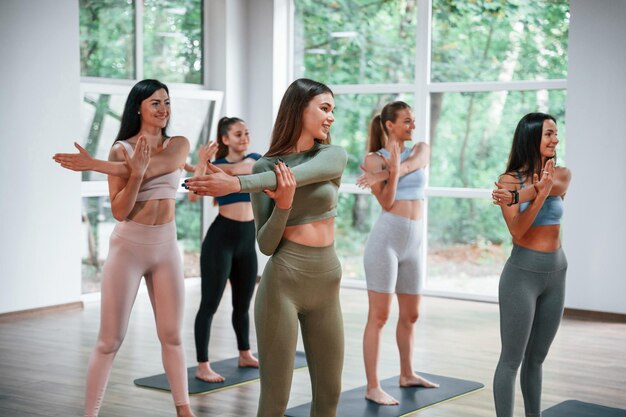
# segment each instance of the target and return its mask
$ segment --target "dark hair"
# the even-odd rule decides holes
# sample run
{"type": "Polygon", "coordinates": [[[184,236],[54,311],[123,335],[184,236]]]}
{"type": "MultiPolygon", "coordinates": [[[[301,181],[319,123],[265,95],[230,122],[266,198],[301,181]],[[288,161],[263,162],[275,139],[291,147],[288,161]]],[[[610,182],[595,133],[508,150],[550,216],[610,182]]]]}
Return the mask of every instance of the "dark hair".
{"type": "MultiPolygon", "coordinates": [[[[556,124],[556,119],[551,115],[537,112],[527,114],[520,120],[515,130],[506,170],[505,173],[512,173],[518,171],[526,178],[532,178],[534,173],[539,174],[542,168],[542,159],[540,151],[540,147],[543,131],[543,125],[545,120],[553,120],[556,124]]],[[[556,154],[554,158],[556,160],[556,154]]]]}
{"type": "Polygon", "coordinates": [[[242,119],[235,117],[222,117],[219,121],[217,127],[217,139],[218,149],[215,156],[216,159],[220,159],[226,157],[228,154],[228,146],[225,145],[222,140],[223,136],[227,136],[231,126],[236,123],[245,123],[242,119]]]}
{"type": "MultiPolygon", "coordinates": [[[[321,94],[328,93],[334,97],[332,90],[324,84],[310,79],[301,78],[294,81],[287,89],[281,101],[272,134],[270,146],[266,156],[272,156],[281,155],[286,153],[295,147],[302,131],[303,125],[303,114],[305,109],[311,100],[316,96],[321,94]]],[[[330,133],[326,140],[314,139],[321,143],[330,143],[330,133]]]]}
{"type": "Polygon", "coordinates": [[[387,136],[388,134],[386,124],[387,121],[395,122],[398,116],[398,111],[406,109],[411,109],[411,107],[406,103],[402,101],[396,101],[389,103],[383,107],[380,114],[375,116],[370,123],[369,135],[367,148],[369,152],[375,152],[384,147],[387,143],[387,136]]]}
{"type": "MultiPolygon", "coordinates": [[[[127,98],[121,119],[120,128],[114,143],[120,140],[126,140],[136,135],[140,131],[141,125],[141,117],[139,113],[142,102],[154,94],[157,90],[164,89],[169,97],[169,91],[166,85],[157,80],[151,79],[144,79],[133,86],[127,98]]],[[[166,133],[167,125],[162,130],[163,137],[168,137],[166,133]]]]}

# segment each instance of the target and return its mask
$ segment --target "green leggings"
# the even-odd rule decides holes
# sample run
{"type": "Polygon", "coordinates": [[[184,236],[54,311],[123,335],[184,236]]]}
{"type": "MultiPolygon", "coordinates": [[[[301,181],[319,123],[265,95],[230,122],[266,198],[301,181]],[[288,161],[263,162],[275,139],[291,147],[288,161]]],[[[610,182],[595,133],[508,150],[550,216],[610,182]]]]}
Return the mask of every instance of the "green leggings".
{"type": "Polygon", "coordinates": [[[283,240],[265,267],[255,301],[255,321],[259,353],[261,393],[257,417],[282,417],[287,407],[292,379],[299,320],[312,386],[312,398],[311,417],[334,417],[341,390],[341,380],[344,352],[343,324],[339,298],[341,267],[333,246],[321,247],[310,247],[283,240]]]}

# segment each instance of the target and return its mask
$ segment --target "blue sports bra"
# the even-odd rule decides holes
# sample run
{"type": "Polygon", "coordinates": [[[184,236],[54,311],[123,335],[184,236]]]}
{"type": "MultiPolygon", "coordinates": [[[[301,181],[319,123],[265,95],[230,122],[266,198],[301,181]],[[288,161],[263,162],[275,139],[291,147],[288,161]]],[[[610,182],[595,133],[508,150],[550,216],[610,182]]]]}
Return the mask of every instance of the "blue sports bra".
{"type": "MultiPolygon", "coordinates": [[[[561,196],[548,196],[536,216],[531,226],[559,225],[564,210],[563,205],[563,200],[561,196]]],[[[520,203],[520,213],[526,210],[530,203],[529,202],[520,203]]],[[[518,170],[517,174],[522,188],[524,188],[524,182],[521,174],[518,170]]]]}
{"type": "MultiPolygon", "coordinates": [[[[398,183],[396,191],[395,200],[423,200],[425,195],[424,190],[426,183],[426,177],[424,169],[420,168],[405,175],[400,177],[398,183]]],[[[401,154],[400,158],[401,162],[406,160],[411,155],[411,148],[406,148],[401,154]]],[[[376,152],[378,153],[388,159],[390,154],[387,149],[383,148],[376,152]]]]}
{"type": "MultiPolygon", "coordinates": [[[[249,202],[251,201],[249,193],[232,193],[227,195],[215,198],[219,206],[222,206],[240,202],[249,202]]],[[[216,160],[212,163],[215,165],[222,164],[233,164],[224,157],[216,160]]],[[[261,158],[261,155],[257,153],[252,153],[245,156],[244,159],[251,158],[257,161],[261,158]]]]}

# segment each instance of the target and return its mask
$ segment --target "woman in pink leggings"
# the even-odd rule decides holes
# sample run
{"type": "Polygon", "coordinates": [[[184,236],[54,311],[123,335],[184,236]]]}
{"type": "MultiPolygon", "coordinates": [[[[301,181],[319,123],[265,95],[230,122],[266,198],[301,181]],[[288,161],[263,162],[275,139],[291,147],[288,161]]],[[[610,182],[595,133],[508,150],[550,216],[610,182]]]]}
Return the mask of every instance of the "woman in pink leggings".
{"type": "Polygon", "coordinates": [[[170,103],[168,87],[156,80],[142,80],[133,87],[126,101],[119,132],[111,149],[108,162],[95,159],[76,143],[78,154],[56,154],[53,159],[66,168],[78,171],[92,170],[107,174],[112,213],[118,221],[110,239],[109,254],[104,266],[101,294],[101,319],[98,340],[89,362],[86,387],[85,416],[92,417],[98,415],[114,358],[125,336],[131,310],[143,275],[154,311],[158,335],[161,345],[163,365],[171,387],[178,417],[193,417],[189,402],[186,368],[181,338],[184,296],[182,263],[176,242],[175,209],[175,197],[180,181],[180,170],[184,165],[189,149],[188,139],[181,136],[168,137],[166,130],[170,115],[170,103]]]}

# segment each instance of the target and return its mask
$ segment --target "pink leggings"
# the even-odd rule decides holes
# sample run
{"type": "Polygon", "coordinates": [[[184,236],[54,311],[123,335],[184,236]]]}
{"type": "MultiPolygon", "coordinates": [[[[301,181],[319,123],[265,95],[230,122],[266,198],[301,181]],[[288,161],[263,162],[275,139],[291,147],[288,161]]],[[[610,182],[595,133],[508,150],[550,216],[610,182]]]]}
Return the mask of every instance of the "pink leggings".
{"type": "Polygon", "coordinates": [[[108,380],[113,360],[123,341],[128,325],[130,315],[142,276],[145,278],[156,321],[157,331],[161,346],[163,365],[169,381],[176,406],[189,404],[187,373],[181,337],[184,297],[184,289],[182,265],[176,241],[176,227],[174,221],[161,225],[145,225],[127,220],[117,224],[110,238],[109,254],[104,266],[101,290],[101,321],[97,343],[91,355],[88,368],[85,405],[85,417],[94,417],[98,415],[108,380]]]}

